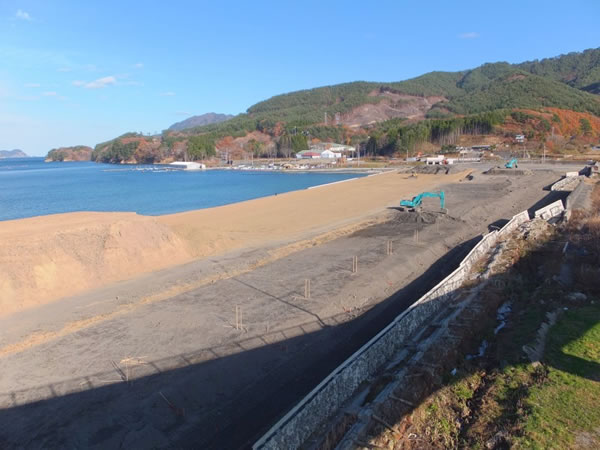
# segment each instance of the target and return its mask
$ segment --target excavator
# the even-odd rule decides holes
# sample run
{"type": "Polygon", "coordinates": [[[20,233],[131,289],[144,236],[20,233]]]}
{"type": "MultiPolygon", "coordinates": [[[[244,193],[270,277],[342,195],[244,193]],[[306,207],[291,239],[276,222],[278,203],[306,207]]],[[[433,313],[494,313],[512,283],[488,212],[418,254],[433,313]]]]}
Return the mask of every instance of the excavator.
{"type": "Polygon", "coordinates": [[[440,207],[443,213],[445,210],[445,196],[444,191],[438,192],[424,192],[412,198],[412,200],[403,200],[400,202],[400,206],[415,211],[420,211],[423,198],[430,197],[440,198],[440,207]]]}
{"type": "Polygon", "coordinates": [[[514,168],[518,168],[518,162],[517,158],[512,158],[510,161],[505,164],[505,168],[510,169],[514,168]]]}

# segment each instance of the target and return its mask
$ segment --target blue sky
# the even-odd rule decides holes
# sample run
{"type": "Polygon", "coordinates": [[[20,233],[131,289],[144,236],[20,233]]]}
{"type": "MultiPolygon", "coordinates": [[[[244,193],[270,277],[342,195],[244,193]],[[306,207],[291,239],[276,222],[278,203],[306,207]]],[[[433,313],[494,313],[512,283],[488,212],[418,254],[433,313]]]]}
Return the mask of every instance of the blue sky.
{"type": "Polygon", "coordinates": [[[280,93],[355,80],[397,81],[435,70],[461,70],[496,61],[521,62],[600,46],[600,4],[597,0],[561,2],[545,1],[460,2],[440,1],[310,1],[294,2],[272,1],[117,1],[1,0],[0,5],[0,149],[20,148],[32,155],[42,155],[56,146],[83,144],[92,146],[128,131],[158,132],[191,115],[213,112],[238,114],[256,102],[280,93]]]}

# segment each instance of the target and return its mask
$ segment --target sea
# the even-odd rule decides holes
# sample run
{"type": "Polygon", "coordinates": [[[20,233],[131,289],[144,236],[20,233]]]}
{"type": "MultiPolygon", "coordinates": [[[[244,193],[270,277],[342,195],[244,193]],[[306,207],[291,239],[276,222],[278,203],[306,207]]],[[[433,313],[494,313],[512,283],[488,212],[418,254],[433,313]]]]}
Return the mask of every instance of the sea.
{"type": "Polygon", "coordinates": [[[364,176],[360,173],[312,172],[287,172],[272,170],[251,171],[233,170],[217,170],[195,171],[169,170],[167,166],[153,165],[116,165],[87,162],[44,162],[44,158],[0,158],[0,221],[52,214],[80,211],[124,211],[147,215],[160,215],[213,207],[287,192],[364,176]]]}

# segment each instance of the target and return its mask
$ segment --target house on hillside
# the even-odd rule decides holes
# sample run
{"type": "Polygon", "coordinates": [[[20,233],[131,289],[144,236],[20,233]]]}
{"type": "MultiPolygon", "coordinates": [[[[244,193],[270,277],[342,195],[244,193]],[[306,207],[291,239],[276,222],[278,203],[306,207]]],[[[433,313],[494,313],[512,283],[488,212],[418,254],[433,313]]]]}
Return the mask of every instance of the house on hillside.
{"type": "Polygon", "coordinates": [[[308,150],[304,150],[296,153],[296,158],[303,159],[317,159],[321,158],[326,159],[333,159],[342,157],[342,153],[333,151],[329,149],[325,150],[321,150],[312,148],[314,149],[308,150]]]}
{"type": "Polygon", "coordinates": [[[304,150],[296,153],[296,158],[301,159],[316,159],[321,158],[321,153],[312,151],[310,150],[304,150]]]}
{"type": "Polygon", "coordinates": [[[341,154],[346,153],[353,153],[356,149],[352,146],[335,143],[323,142],[318,142],[320,143],[310,144],[310,151],[321,152],[328,150],[332,151],[332,152],[341,154]]]}
{"type": "Polygon", "coordinates": [[[515,142],[520,143],[524,143],[525,141],[525,136],[522,134],[519,134],[515,135],[515,142]]]}
{"type": "Polygon", "coordinates": [[[342,156],[342,154],[338,152],[334,152],[331,150],[325,150],[320,153],[320,157],[323,158],[329,158],[327,159],[334,158],[341,158],[342,156]]]}

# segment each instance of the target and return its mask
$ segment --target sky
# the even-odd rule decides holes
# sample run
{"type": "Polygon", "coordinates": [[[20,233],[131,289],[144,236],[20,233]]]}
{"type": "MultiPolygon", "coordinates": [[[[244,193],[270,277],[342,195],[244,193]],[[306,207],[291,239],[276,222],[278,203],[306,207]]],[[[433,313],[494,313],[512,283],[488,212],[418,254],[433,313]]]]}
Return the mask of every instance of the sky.
{"type": "Polygon", "coordinates": [[[473,68],[486,62],[506,61],[516,63],[600,46],[600,0],[542,1],[376,1],[227,1],[134,1],[0,0],[0,149],[21,149],[31,155],[45,155],[51,148],[81,144],[91,146],[129,131],[156,133],[192,115],[210,112],[239,114],[253,104],[277,94],[350,81],[400,81],[434,70],[453,71],[473,68]]]}

